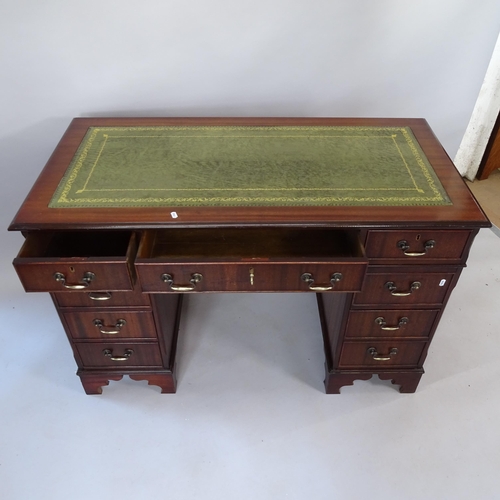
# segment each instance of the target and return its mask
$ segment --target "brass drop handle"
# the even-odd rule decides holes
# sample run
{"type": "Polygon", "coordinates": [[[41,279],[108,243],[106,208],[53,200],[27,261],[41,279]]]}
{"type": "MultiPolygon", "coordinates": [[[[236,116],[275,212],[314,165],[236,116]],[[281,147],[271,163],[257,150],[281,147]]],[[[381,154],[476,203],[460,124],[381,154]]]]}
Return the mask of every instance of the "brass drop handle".
{"type": "Polygon", "coordinates": [[[421,287],[421,283],[417,281],[411,283],[409,292],[398,292],[394,282],[389,282],[385,283],[385,287],[390,291],[391,295],[398,297],[408,296],[410,295],[421,287]]]}
{"type": "Polygon", "coordinates": [[[104,349],[103,351],[103,355],[110,358],[113,361],[118,361],[118,362],[122,361],[126,361],[130,358],[134,351],[131,349],[126,349],[123,356],[113,356],[113,351],[110,349],[104,349]]]}
{"type": "Polygon", "coordinates": [[[401,249],[406,256],[413,257],[423,256],[427,254],[427,251],[435,247],[436,242],[434,241],[436,240],[429,240],[424,243],[424,251],[422,252],[409,252],[410,246],[406,240],[402,240],[397,243],[397,247],[401,249]]]}
{"type": "Polygon", "coordinates": [[[398,355],[397,354],[399,349],[395,348],[391,348],[388,354],[389,355],[380,355],[374,347],[369,347],[371,348],[368,348],[367,352],[372,358],[373,359],[377,361],[386,361],[391,360],[392,356],[398,355]]]}
{"type": "Polygon", "coordinates": [[[342,274],[337,272],[332,274],[330,281],[331,285],[314,285],[314,276],[310,273],[304,273],[301,275],[301,279],[308,284],[310,290],[316,292],[329,291],[334,289],[335,284],[343,278],[342,274]]]}
{"type": "Polygon", "coordinates": [[[378,317],[375,319],[375,323],[380,326],[381,330],[390,331],[398,330],[399,329],[405,325],[408,324],[409,320],[407,317],[402,317],[400,318],[397,326],[387,326],[387,324],[384,317],[378,317]]]}
{"type": "Polygon", "coordinates": [[[171,290],[176,291],[182,292],[191,291],[195,290],[197,284],[202,280],[203,276],[199,273],[192,273],[190,281],[191,285],[174,285],[173,277],[169,274],[162,274],[161,277],[162,281],[166,283],[170,286],[171,290]]]}
{"type": "Polygon", "coordinates": [[[115,325],[111,326],[108,326],[104,325],[102,320],[98,319],[94,319],[93,324],[98,328],[99,328],[100,333],[110,335],[114,335],[120,333],[122,327],[126,324],[126,320],[122,319],[118,319],[115,325]]]}
{"type": "Polygon", "coordinates": [[[57,271],[54,275],[54,279],[62,284],[65,288],[75,290],[79,290],[87,288],[90,284],[93,279],[95,279],[95,274],[91,272],[85,272],[80,283],[70,284],[66,283],[66,278],[64,274],[57,271]]]}
{"type": "Polygon", "coordinates": [[[90,299],[97,301],[104,301],[109,300],[113,297],[111,292],[89,292],[88,295],[90,299]]]}

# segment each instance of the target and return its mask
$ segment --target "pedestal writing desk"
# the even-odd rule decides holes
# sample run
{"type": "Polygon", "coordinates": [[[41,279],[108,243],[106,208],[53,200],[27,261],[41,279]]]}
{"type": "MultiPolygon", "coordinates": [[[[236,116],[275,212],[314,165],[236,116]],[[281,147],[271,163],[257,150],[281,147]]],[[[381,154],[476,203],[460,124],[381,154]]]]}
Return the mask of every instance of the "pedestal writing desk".
{"type": "Polygon", "coordinates": [[[377,375],[400,386],[400,392],[414,392],[423,373],[423,363],[446,302],[456,284],[478,229],[490,225],[429,127],[422,119],[152,118],[88,118],[73,121],[8,229],[22,231],[27,239],[13,263],[27,292],[50,292],[74,353],[82,383],[88,394],[100,393],[103,386],[126,375],[161,387],[162,392],[175,392],[175,357],[182,298],[185,293],[226,292],[316,292],[326,356],[326,393],[338,393],[342,386],[377,375]]]}

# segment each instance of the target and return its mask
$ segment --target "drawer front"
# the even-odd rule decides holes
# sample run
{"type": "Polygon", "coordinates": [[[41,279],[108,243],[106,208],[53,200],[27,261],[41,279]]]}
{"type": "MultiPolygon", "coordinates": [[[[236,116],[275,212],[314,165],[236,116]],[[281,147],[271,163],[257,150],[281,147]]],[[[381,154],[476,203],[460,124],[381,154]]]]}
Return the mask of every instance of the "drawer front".
{"type": "Polygon", "coordinates": [[[155,343],[142,344],[138,343],[83,343],[79,342],[74,344],[79,354],[84,368],[115,368],[119,369],[125,367],[162,367],[162,360],[159,346],[155,343]]]}
{"type": "Polygon", "coordinates": [[[137,264],[138,274],[142,290],[146,292],[171,292],[175,293],[188,291],[219,292],[229,291],[236,292],[313,291],[360,291],[367,265],[365,261],[355,262],[299,263],[261,263],[263,262],[196,264],[187,263],[161,264],[137,264]],[[304,273],[308,276],[303,278],[304,273]]]}
{"type": "Polygon", "coordinates": [[[147,311],[135,312],[115,310],[111,311],[93,311],[61,313],[73,339],[100,339],[108,341],[121,338],[133,338],[156,339],[156,334],[155,323],[151,312],[147,311]]]}
{"type": "Polygon", "coordinates": [[[423,273],[413,272],[408,274],[398,273],[368,274],[366,277],[362,292],[355,295],[353,303],[359,305],[372,305],[376,307],[383,305],[415,305],[419,304],[426,305],[434,304],[439,305],[443,303],[454,275],[453,273],[423,273]]]}
{"type": "Polygon", "coordinates": [[[123,292],[108,291],[102,292],[85,292],[63,293],[54,293],[53,296],[58,306],[63,307],[105,307],[128,306],[134,306],[138,307],[145,306],[150,306],[149,294],[145,294],[139,291],[123,292]]]}
{"type": "Polygon", "coordinates": [[[421,355],[426,345],[426,341],[403,341],[383,342],[374,340],[365,342],[345,342],[342,348],[339,364],[339,368],[371,368],[378,367],[382,368],[393,367],[404,367],[413,368],[418,366],[421,355]]]}
{"type": "Polygon", "coordinates": [[[386,337],[392,337],[396,338],[407,337],[428,337],[431,331],[439,311],[437,310],[382,310],[352,311],[350,312],[346,329],[346,338],[352,338],[371,337],[375,338],[386,337]]]}
{"type": "Polygon", "coordinates": [[[471,231],[434,231],[400,230],[396,231],[388,230],[374,230],[368,232],[366,244],[366,254],[369,259],[394,259],[411,260],[415,262],[419,260],[425,261],[435,259],[461,259],[471,231]]]}
{"type": "Polygon", "coordinates": [[[84,291],[128,291],[133,289],[131,264],[137,249],[137,239],[135,234],[125,231],[41,231],[28,234],[20,251],[13,263],[26,292],[68,292],[77,290],[84,291]]]}
{"type": "Polygon", "coordinates": [[[24,262],[24,259],[14,259],[14,265],[26,292],[75,292],[75,290],[84,291],[127,291],[133,289],[132,282],[127,263],[123,262],[107,262],[87,260],[83,262],[53,261],[24,262]]]}

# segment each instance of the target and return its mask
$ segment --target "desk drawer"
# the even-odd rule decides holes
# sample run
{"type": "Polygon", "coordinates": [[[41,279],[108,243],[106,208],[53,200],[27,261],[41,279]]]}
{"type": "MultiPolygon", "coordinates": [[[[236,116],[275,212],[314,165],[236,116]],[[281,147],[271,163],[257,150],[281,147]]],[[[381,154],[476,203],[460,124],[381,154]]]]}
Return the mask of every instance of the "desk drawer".
{"type": "Polygon", "coordinates": [[[94,292],[54,293],[52,294],[58,306],[63,307],[76,307],[80,308],[97,307],[109,307],[130,306],[143,307],[150,306],[150,300],[149,295],[138,291],[123,292],[117,291],[94,292]]]}
{"type": "Polygon", "coordinates": [[[156,334],[155,325],[152,313],[148,311],[131,312],[126,310],[119,311],[115,309],[112,311],[105,311],[107,310],[61,313],[73,339],[93,339],[112,340],[122,338],[141,338],[156,339],[156,334]]]}
{"type": "Polygon", "coordinates": [[[428,337],[431,331],[439,310],[401,310],[359,310],[350,312],[346,329],[346,339],[352,339],[366,337],[380,338],[381,337],[392,337],[396,338],[407,337],[428,337]]]}
{"type": "Polygon", "coordinates": [[[24,287],[27,292],[58,292],[93,291],[125,291],[133,289],[133,270],[131,264],[137,247],[134,235],[128,232],[114,232],[83,231],[79,232],[46,232],[29,234],[20,252],[14,261],[15,268],[24,287]]]}
{"type": "Polygon", "coordinates": [[[382,368],[393,367],[404,367],[413,368],[418,366],[420,358],[426,345],[426,341],[392,341],[388,342],[374,341],[369,341],[365,342],[345,342],[342,348],[339,364],[339,368],[355,368],[378,367],[382,368]]]}
{"type": "Polygon", "coordinates": [[[256,292],[261,291],[360,291],[367,264],[367,260],[357,232],[327,229],[255,228],[229,228],[211,229],[201,228],[192,230],[184,229],[170,229],[146,232],[140,245],[136,261],[136,267],[143,292],[230,291],[256,292]]]}
{"type": "Polygon", "coordinates": [[[372,305],[376,307],[386,305],[415,305],[419,304],[426,305],[434,304],[439,305],[444,301],[451,283],[454,277],[454,273],[421,273],[417,272],[401,273],[392,272],[379,274],[367,274],[364,284],[362,292],[355,295],[353,303],[357,305],[372,305]]]}
{"type": "Polygon", "coordinates": [[[415,262],[437,259],[460,260],[470,235],[470,231],[448,230],[439,231],[433,230],[370,230],[368,234],[366,245],[366,256],[371,259],[398,259],[415,262]]]}
{"type": "Polygon", "coordinates": [[[279,292],[336,291],[340,292],[361,290],[366,267],[366,263],[313,262],[309,263],[257,263],[253,262],[241,263],[230,262],[213,264],[188,263],[179,263],[137,264],[137,270],[142,290],[146,292],[215,292],[279,292]]]}
{"type": "Polygon", "coordinates": [[[113,368],[122,369],[125,367],[161,367],[162,363],[161,353],[158,344],[154,343],[99,343],[85,343],[79,342],[74,344],[79,354],[84,368],[113,368]]]}

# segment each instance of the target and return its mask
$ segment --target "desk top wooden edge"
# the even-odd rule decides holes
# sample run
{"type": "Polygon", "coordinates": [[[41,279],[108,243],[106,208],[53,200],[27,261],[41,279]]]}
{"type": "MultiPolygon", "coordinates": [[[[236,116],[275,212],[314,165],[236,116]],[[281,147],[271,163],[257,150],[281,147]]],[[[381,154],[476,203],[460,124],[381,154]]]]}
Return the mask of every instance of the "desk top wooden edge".
{"type": "Polygon", "coordinates": [[[176,226],[181,227],[232,225],[292,225],[353,227],[410,226],[423,225],[445,227],[491,227],[490,223],[459,174],[425,119],[417,118],[151,118],[77,118],[73,119],[8,229],[25,231],[57,229],[108,229],[113,228],[132,229],[176,226]],[[90,126],[318,126],[409,126],[445,189],[453,204],[444,206],[317,206],[281,207],[180,207],[108,208],[81,208],[63,209],[49,208],[48,204],[53,194],[90,126]],[[174,220],[170,214],[177,211],[178,217],[174,220]]]}

